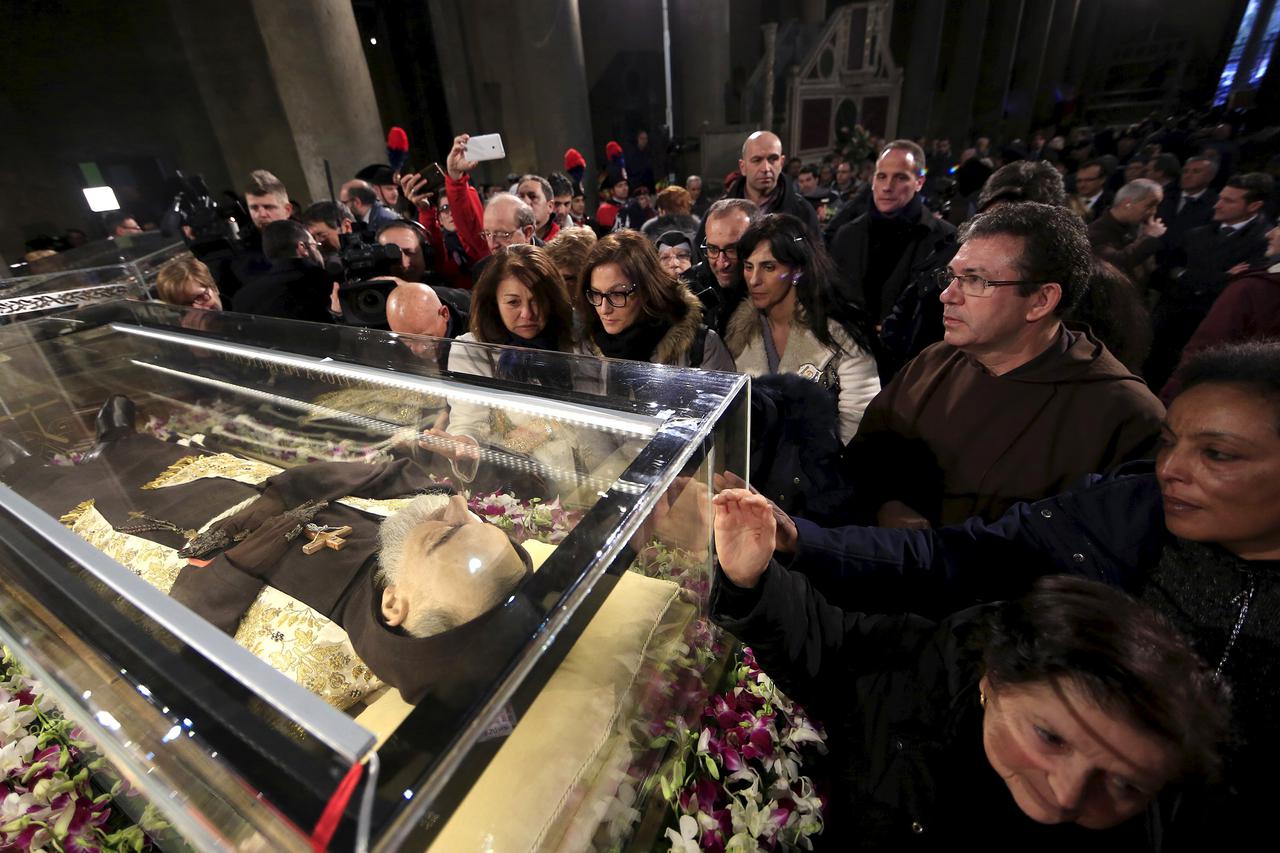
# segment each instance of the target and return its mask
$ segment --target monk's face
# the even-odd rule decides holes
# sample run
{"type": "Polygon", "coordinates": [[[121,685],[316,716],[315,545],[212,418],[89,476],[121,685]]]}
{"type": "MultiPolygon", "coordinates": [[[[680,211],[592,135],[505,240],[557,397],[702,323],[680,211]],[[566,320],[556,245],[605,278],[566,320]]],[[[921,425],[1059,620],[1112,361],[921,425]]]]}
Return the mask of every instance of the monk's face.
{"type": "Polygon", "coordinates": [[[483,614],[507,597],[525,574],[525,566],[504,531],[494,525],[481,522],[468,512],[463,498],[454,495],[439,520],[419,522],[405,539],[402,562],[396,578],[383,589],[382,616],[389,626],[402,628],[412,636],[430,636],[463,624],[483,614]]]}

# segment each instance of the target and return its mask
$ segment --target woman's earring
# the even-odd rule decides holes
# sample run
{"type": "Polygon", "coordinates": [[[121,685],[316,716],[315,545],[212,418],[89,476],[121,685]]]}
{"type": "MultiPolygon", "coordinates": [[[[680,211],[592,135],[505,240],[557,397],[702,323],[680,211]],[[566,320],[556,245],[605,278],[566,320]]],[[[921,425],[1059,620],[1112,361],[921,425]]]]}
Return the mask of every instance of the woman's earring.
{"type": "Polygon", "coordinates": [[[979,695],[980,707],[985,708],[987,703],[987,699],[984,691],[980,690],[979,695]]]}

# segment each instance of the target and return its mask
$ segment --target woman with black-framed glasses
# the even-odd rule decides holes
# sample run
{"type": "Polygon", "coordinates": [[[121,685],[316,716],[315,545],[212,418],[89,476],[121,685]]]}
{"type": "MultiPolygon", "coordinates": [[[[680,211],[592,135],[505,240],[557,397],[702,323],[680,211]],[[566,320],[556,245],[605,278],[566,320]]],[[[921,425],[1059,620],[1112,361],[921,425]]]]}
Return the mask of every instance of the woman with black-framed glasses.
{"type": "Polygon", "coordinates": [[[664,271],[652,243],[639,232],[618,231],[603,237],[592,249],[582,273],[585,300],[583,352],[605,357],[726,371],[735,371],[734,361],[719,336],[702,324],[703,307],[687,286],[664,271]]]}

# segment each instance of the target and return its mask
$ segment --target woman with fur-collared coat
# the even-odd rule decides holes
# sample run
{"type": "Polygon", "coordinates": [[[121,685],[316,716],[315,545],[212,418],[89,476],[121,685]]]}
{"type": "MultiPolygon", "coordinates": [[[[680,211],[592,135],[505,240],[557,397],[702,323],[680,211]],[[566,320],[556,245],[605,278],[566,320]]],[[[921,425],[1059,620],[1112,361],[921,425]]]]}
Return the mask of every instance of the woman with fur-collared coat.
{"type": "Polygon", "coordinates": [[[685,284],[672,278],[662,269],[654,246],[638,231],[617,231],[599,240],[589,254],[581,276],[588,309],[582,318],[585,332],[580,351],[593,355],[658,364],[734,372],[734,361],[720,338],[702,324],[703,306],[685,284]]]}
{"type": "Polygon", "coordinates": [[[845,443],[856,433],[865,407],[880,389],[876,362],[870,352],[870,338],[861,321],[833,297],[833,265],[823,246],[813,240],[803,222],[787,214],[774,214],[763,217],[742,236],[737,247],[750,297],[738,306],[727,325],[726,342],[739,371],[753,376],[784,373],[797,374],[830,390],[837,413],[840,442],[845,443]]]}

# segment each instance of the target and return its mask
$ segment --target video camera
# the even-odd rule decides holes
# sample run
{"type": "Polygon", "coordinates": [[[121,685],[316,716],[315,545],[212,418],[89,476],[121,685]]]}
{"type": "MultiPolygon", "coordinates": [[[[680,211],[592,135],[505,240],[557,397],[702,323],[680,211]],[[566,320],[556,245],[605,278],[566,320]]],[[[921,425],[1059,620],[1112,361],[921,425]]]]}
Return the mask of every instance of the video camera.
{"type": "Polygon", "coordinates": [[[174,196],[173,201],[165,215],[163,229],[165,234],[182,234],[195,256],[201,259],[220,250],[234,252],[241,248],[241,224],[250,222],[248,212],[237,198],[232,197],[220,202],[214,199],[201,175],[186,176],[178,170],[169,181],[174,196]]]}
{"type": "Polygon", "coordinates": [[[391,278],[400,263],[401,253],[396,245],[380,245],[372,233],[361,232],[340,235],[340,252],[334,257],[335,275],[340,275],[339,295],[344,322],[350,325],[374,328],[387,328],[386,311],[387,298],[397,284],[391,278]]]}

